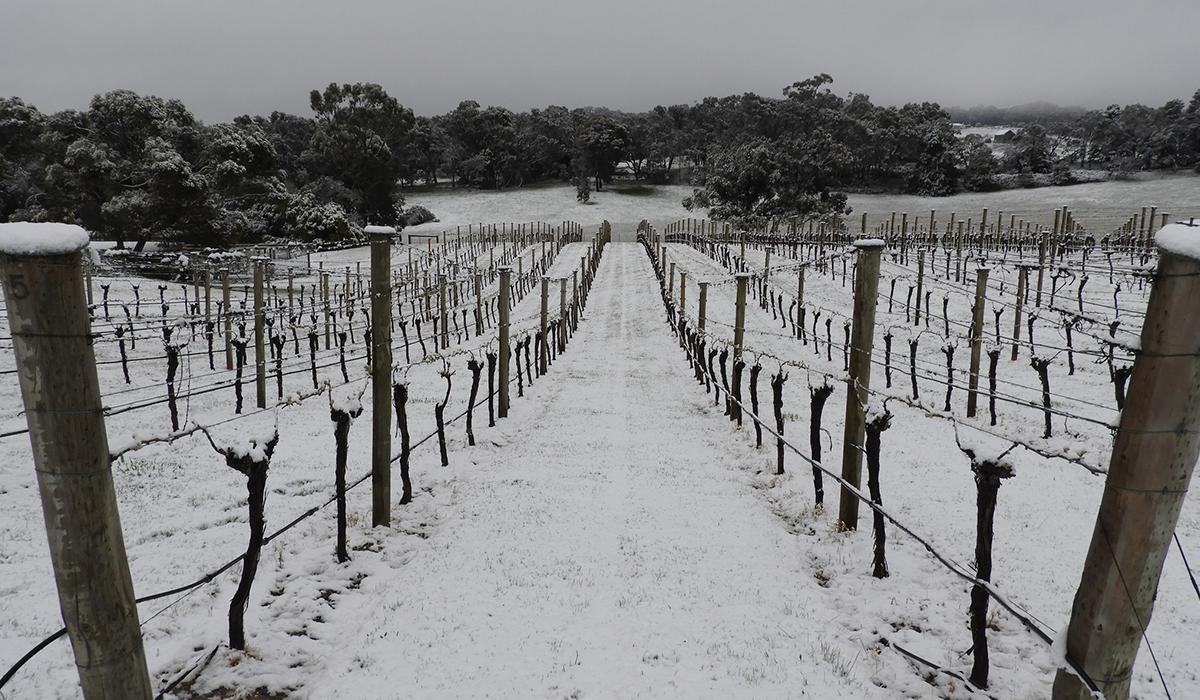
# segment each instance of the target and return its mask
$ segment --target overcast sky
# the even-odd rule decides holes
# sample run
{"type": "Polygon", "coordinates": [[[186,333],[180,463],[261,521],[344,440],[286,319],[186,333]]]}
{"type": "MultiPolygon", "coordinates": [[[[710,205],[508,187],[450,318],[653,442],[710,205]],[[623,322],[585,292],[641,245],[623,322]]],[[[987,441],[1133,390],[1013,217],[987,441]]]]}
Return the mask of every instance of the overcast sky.
{"type": "Polygon", "coordinates": [[[1139,102],[1156,107],[1173,98],[1188,99],[1200,86],[1200,63],[1194,45],[1200,30],[1200,0],[521,0],[0,0],[0,96],[19,96],[44,112],[85,108],[94,94],[120,88],[182,100],[198,118],[210,123],[277,110],[309,116],[308,93],[332,83],[375,82],[419,115],[443,114],[467,98],[520,111],[549,105],[602,106],[631,111],[745,92],[777,97],[784,86],[822,72],[832,75],[836,94],[865,93],[878,105],[933,100],[946,107],[988,104],[1004,107],[1039,100],[1090,107],[1139,102]]]}

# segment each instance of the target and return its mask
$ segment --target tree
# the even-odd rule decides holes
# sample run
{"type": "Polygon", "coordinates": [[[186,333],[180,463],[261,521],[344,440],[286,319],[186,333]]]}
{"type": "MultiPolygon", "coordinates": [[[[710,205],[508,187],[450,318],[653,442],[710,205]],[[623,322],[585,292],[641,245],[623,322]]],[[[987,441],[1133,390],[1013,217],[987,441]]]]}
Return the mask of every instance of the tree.
{"type": "Polygon", "coordinates": [[[814,139],[793,139],[775,141],[759,138],[715,154],[706,172],[705,186],[683,202],[687,209],[705,208],[710,219],[722,219],[748,226],[775,218],[797,218],[804,220],[849,214],[845,193],[831,192],[825,180],[824,169],[830,160],[845,154],[823,134],[818,133],[814,139]]]}
{"type": "Polygon", "coordinates": [[[480,109],[478,102],[464,101],[445,118],[445,128],[452,141],[450,161],[452,171],[458,179],[470,185],[490,189],[500,188],[518,179],[516,137],[513,112],[496,106],[480,109]]]}
{"type": "Polygon", "coordinates": [[[36,174],[43,162],[42,155],[36,144],[46,129],[46,119],[35,107],[28,105],[18,98],[0,98],[0,221],[7,221],[11,215],[31,205],[40,189],[36,174]]]}
{"type": "Polygon", "coordinates": [[[596,115],[589,119],[576,135],[576,144],[579,152],[584,158],[588,174],[594,177],[596,191],[601,191],[604,183],[611,181],[619,164],[626,156],[630,141],[629,133],[625,126],[612,117],[601,115],[596,115]]]}
{"type": "Polygon", "coordinates": [[[1007,168],[1019,173],[1049,173],[1053,160],[1045,128],[1037,124],[1024,127],[1016,138],[1014,146],[1009,152],[1005,159],[1007,168]]]}
{"type": "Polygon", "coordinates": [[[999,164],[990,147],[982,135],[976,134],[971,134],[963,138],[961,143],[959,168],[961,175],[960,181],[965,189],[969,191],[988,191],[996,188],[992,177],[997,171],[999,164]]]}
{"type": "Polygon", "coordinates": [[[386,93],[379,85],[367,83],[331,84],[322,92],[315,90],[310,93],[310,104],[316,114],[317,128],[312,138],[312,150],[324,158],[324,175],[337,179],[360,197],[357,214],[362,223],[393,225],[400,223],[402,200],[397,184],[408,173],[402,155],[411,136],[415,120],[412,112],[386,93]]]}
{"type": "Polygon", "coordinates": [[[135,240],[139,248],[149,240],[170,240],[218,244],[224,242],[227,231],[217,223],[219,208],[209,192],[209,178],[197,170],[202,146],[201,127],[181,102],[119,90],[95,96],[87,113],[66,113],[53,117],[43,142],[48,151],[55,154],[46,170],[39,218],[79,223],[93,233],[118,241],[135,240]]]}

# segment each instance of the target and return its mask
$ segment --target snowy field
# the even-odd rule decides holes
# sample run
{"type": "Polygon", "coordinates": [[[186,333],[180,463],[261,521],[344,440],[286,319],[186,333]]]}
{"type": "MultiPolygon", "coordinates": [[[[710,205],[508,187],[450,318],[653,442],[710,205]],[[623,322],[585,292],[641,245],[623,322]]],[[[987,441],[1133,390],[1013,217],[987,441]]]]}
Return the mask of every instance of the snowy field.
{"type": "MultiPolygon", "coordinates": [[[[608,245],[578,331],[545,376],[513,392],[511,416],[489,429],[486,404],[474,410],[475,447],[468,446],[462,418],[448,426],[450,467],[441,467],[435,439],[413,452],[414,501],[394,508],[392,528],[371,528],[369,482],[349,492],[351,562],[335,562],[333,513],[327,507],[266,545],[247,614],[248,649],[239,653],[226,647],[226,612],[240,566],[191,592],[138,606],[155,688],[183,679],[170,698],[664,698],[1047,698],[1055,664],[1052,651],[1003,611],[992,613],[992,690],[978,693],[897,653],[897,645],[963,676],[970,670],[967,587],[903,534],[889,529],[889,579],[871,578],[871,528],[866,509],[858,532],[835,531],[837,486],[825,481],[827,511],[814,509],[811,469],[790,454],[785,475],[776,478],[774,442],[756,449],[751,422],[735,428],[694,377],[667,323],[646,251],[634,242],[608,245]]],[[[1051,369],[1057,404],[1054,439],[1040,440],[1041,413],[1031,407],[1038,382],[1025,354],[1001,372],[1015,401],[1001,405],[997,432],[1076,459],[1048,459],[1019,448],[1012,455],[1016,473],[1000,489],[993,581],[1050,632],[1065,626],[1104,482],[1083,465],[1107,466],[1108,431],[1068,415],[1115,418],[1112,387],[1093,353],[1098,346],[1081,331],[1077,375],[1068,375],[1061,355],[1051,369]]],[[[140,597],[196,580],[242,553],[246,541],[245,482],[197,435],[127,453],[113,466],[135,591],[140,597]]],[[[886,391],[880,366],[871,379],[895,416],[882,438],[883,504],[952,560],[969,569],[974,547],[974,483],[950,422],[937,418],[945,389],[934,381],[945,363],[935,331],[911,333],[898,303],[878,321],[895,336],[894,387],[886,391]],[[908,340],[919,337],[923,409],[904,405],[908,340]]],[[[198,334],[187,349],[179,389],[220,388],[185,402],[183,419],[210,426],[219,444],[235,444],[277,426],[281,437],[268,478],[267,533],[331,498],[335,455],[327,392],[288,407],[234,418],[222,348],[212,371],[198,334]]],[[[61,625],[27,435],[0,438],[0,672],[61,625]]],[[[601,219],[616,221],[614,239],[631,241],[638,220],[661,226],[686,214],[678,204],[689,188],[658,188],[653,196],[596,192],[593,205],[577,204],[569,188],[550,187],[499,193],[420,193],[408,197],[439,215],[429,232],[472,224],[579,220],[589,240],[601,219]]],[[[785,370],[785,434],[807,447],[810,389],[843,372],[839,346],[851,295],[835,261],[836,276],[810,274],[805,300],[823,312],[818,335],[828,344],[802,344],[779,317],[753,303],[747,311],[747,345],[763,368],[758,392],[769,407],[769,376],[785,370]]],[[[1069,204],[1083,223],[1126,220],[1144,204],[1189,216],[1181,179],[980,195],[984,199],[851,198],[875,222],[895,211],[998,209],[1045,223],[1055,206],[1069,204]]],[[[1199,603],[1177,550],[1171,548],[1148,635],[1173,699],[1200,699],[1199,603]]],[[[158,283],[141,281],[145,323],[126,384],[113,339],[96,343],[105,406],[131,408],[164,395],[165,363],[156,330],[158,283]]],[[[452,371],[448,418],[466,410],[470,357],[481,359],[494,330],[480,338],[457,336],[443,361],[435,357],[405,369],[413,442],[434,433],[433,407],[446,393],[445,367],[452,371]]],[[[721,265],[692,248],[672,243],[667,254],[689,277],[687,312],[695,313],[696,280],[709,280],[708,319],[714,342],[732,336],[733,286],[721,265]]],[[[0,690],[6,698],[80,698],[69,644],[59,639],[0,690]]],[[[360,315],[343,380],[336,347],[320,351],[319,376],[339,402],[354,398],[367,382],[360,315]]],[[[107,427],[113,449],[170,428],[165,404],[110,416],[107,427]]],[[[18,432],[24,425],[10,348],[0,360],[0,432],[18,432]]],[[[840,464],[845,384],[837,384],[823,420],[825,463],[840,464]]],[[[961,283],[934,284],[934,326],[945,295],[952,336],[959,336],[969,308],[961,283]]],[[[351,429],[349,479],[358,480],[370,467],[369,409],[351,429]]],[[[297,355],[288,337],[286,392],[312,391],[302,327],[297,355]]],[[[1200,505],[1186,500],[1178,531],[1183,552],[1200,561],[1200,505]]],[[[1135,698],[1166,698],[1144,644],[1133,676],[1135,698]]],[[[536,328],[537,293],[523,297],[513,312],[516,339],[536,328]]],[[[334,271],[368,259],[365,248],[312,256],[334,271]]],[[[554,279],[578,268],[584,244],[569,244],[547,274],[554,279]]],[[[912,266],[885,263],[880,290],[896,279],[899,302],[912,278],[912,266]]],[[[1119,298],[1123,314],[1136,315],[1146,292],[1126,279],[1119,298]]],[[[114,317],[132,300],[130,280],[96,280],[112,286],[114,317]]],[[[786,258],[775,257],[774,294],[792,293],[786,258]]],[[[1052,313],[1036,327],[1041,343],[1062,344],[1052,313]]],[[[1096,275],[1084,301],[1100,305],[1111,291],[1096,275]]],[[[178,314],[184,290],[171,284],[166,297],[178,314]]],[[[525,271],[542,251],[536,243],[521,251],[525,271]]],[[[409,269],[409,251],[399,247],[393,269],[409,269]]],[[[766,263],[762,251],[749,250],[751,270],[766,263]]],[[[959,381],[965,383],[966,347],[959,347],[959,381]]],[[[960,383],[952,401],[960,414],[966,396],[960,383]]],[[[432,267],[417,249],[416,267],[432,267]]],[[[1013,286],[1001,268],[995,282],[1013,286]]]]}
{"type": "MultiPolygon", "coordinates": [[[[1153,174],[1126,181],[1113,181],[1060,187],[963,194],[941,198],[900,195],[849,195],[852,221],[866,212],[871,227],[889,218],[892,212],[909,213],[911,221],[927,221],[930,210],[937,210],[939,221],[947,221],[950,213],[958,213],[958,219],[977,218],[985,207],[993,219],[1002,211],[1006,222],[1009,216],[1050,227],[1054,210],[1069,205],[1078,223],[1101,236],[1121,226],[1144,207],[1156,206],[1160,213],[1169,213],[1172,221],[1200,216],[1200,178],[1191,173],[1153,174]]],[[[644,219],[660,229],[672,221],[701,214],[685,210],[680,202],[694,191],[689,185],[654,186],[649,194],[621,194],[616,186],[592,194],[592,204],[577,203],[573,186],[548,185],[510,190],[472,192],[445,190],[412,192],[406,195],[407,204],[427,206],[440,220],[409,229],[415,232],[434,233],[475,224],[576,221],[590,230],[606,219],[614,225],[614,235],[624,234],[630,242],[637,223],[644,219]]]]}

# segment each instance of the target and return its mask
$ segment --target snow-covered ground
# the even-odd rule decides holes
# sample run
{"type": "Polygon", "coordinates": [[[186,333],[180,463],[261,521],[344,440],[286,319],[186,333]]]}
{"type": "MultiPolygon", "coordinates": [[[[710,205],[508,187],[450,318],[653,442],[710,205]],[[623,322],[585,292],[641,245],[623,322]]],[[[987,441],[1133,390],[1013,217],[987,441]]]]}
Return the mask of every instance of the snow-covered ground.
{"type": "MultiPolygon", "coordinates": [[[[992,222],[1002,211],[1006,225],[1010,216],[1047,227],[1052,223],[1054,210],[1069,205],[1076,219],[1098,238],[1114,230],[1145,207],[1157,207],[1159,213],[1168,213],[1172,222],[1200,216],[1200,178],[1191,173],[1167,174],[1153,173],[1127,180],[985,193],[965,193],[949,197],[855,194],[848,196],[854,222],[866,211],[870,228],[890,218],[892,212],[908,213],[910,222],[927,221],[931,210],[936,210],[938,221],[945,223],[953,211],[959,220],[979,217],[983,209],[988,208],[992,222]]],[[[568,185],[546,185],[501,191],[436,190],[407,193],[407,204],[427,206],[440,220],[408,229],[414,232],[435,233],[475,224],[575,221],[591,230],[603,220],[611,221],[616,235],[634,231],[643,218],[660,229],[667,223],[690,216],[703,217],[702,212],[688,212],[680,202],[694,191],[689,185],[653,186],[647,194],[621,194],[617,185],[592,194],[592,204],[577,203],[574,188],[568,185]]]]}
{"type": "MultiPolygon", "coordinates": [[[[245,693],[261,688],[290,698],[499,697],[734,697],[977,698],[951,677],[933,675],[894,650],[897,645],[964,675],[970,665],[966,586],[899,532],[889,531],[890,579],[872,579],[869,520],[853,533],[836,532],[834,512],[813,510],[811,472],[790,455],[785,476],[774,477],[774,442],[755,450],[750,422],[736,430],[693,377],[666,320],[645,251],[637,244],[609,245],[577,334],[547,374],[514,398],[511,416],[488,429],[486,405],[474,411],[477,446],[468,447],[462,420],[449,426],[450,467],[441,467],[433,440],[414,451],[415,500],[393,508],[392,528],[370,528],[368,484],[350,492],[351,563],[335,563],[332,514],[324,510],[267,545],[247,614],[248,651],[226,649],[226,611],[239,566],[193,593],[140,606],[150,666],[158,688],[187,673],[180,699],[229,687],[245,693]]],[[[113,468],[136,592],[141,596],[192,581],[242,553],[246,537],[244,480],[197,436],[127,454],[113,468]]],[[[995,586],[1053,631],[1066,621],[1104,481],[1076,464],[1016,452],[1017,475],[1001,487],[996,529],[995,586]]],[[[884,504],[955,561],[969,568],[974,547],[974,483],[948,423],[896,405],[893,427],[882,435],[884,504]]],[[[0,440],[0,672],[60,624],[27,435],[0,440]]],[[[333,475],[333,428],[325,395],[238,420],[214,428],[219,443],[236,443],[278,424],[281,437],[268,480],[268,532],[330,498],[333,475]]],[[[1200,654],[1194,642],[1200,607],[1176,549],[1169,553],[1148,635],[1174,698],[1200,698],[1200,654]]],[[[770,373],[789,371],[784,407],[787,434],[807,445],[808,387],[841,370],[837,351],[824,365],[759,308],[748,309],[747,343],[763,355],[762,396],[770,373]],[[774,364],[769,356],[791,355],[818,368],[813,373],[774,364]]],[[[993,697],[1047,698],[1055,657],[1045,645],[1000,611],[990,633],[993,697]]],[[[6,698],[78,698],[70,646],[60,639],[37,657],[2,691],[6,698]]],[[[112,341],[96,343],[107,406],[162,394],[164,361],[136,362],[132,386],[124,383],[112,341]]],[[[670,253],[692,280],[710,278],[709,326],[724,336],[732,319],[732,287],[723,271],[705,256],[673,243],[670,253]]],[[[562,208],[534,200],[473,215],[464,198],[443,203],[440,227],[469,223],[569,218],[562,208]]],[[[446,390],[437,360],[408,370],[413,440],[433,433],[433,406],[446,390]]],[[[109,418],[110,443],[128,443],[135,432],[163,430],[165,405],[109,418]]],[[[604,216],[627,217],[616,233],[628,240],[640,219],[676,218],[665,197],[653,207],[605,193],[618,203],[604,216]]],[[[231,419],[232,390],[193,397],[185,417],[207,425],[231,419]]],[[[0,429],[22,425],[10,350],[0,365],[0,429]]],[[[849,293],[839,280],[811,275],[805,293],[830,313],[845,313],[849,293]]],[[[450,359],[452,388],[448,417],[466,407],[472,337],[450,359]]],[[[839,463],[844,387],[839,385],[824,414],[826,463],[839,463]]],[[[1072,438],[1057,438],[1102,464],[1109,445],[1103,433],[1059,421],[1072,438]]],[[[369,469],[369,398],[367,411],[351,430],[350,477],[355,480],[369,469]]],[[[358,393],[367,380],[360,352],[345,385],[335,364],[320,370],[340,401],[358,393]]],[[[1144,646],[1133,678],[1135,698],[1165,697],[1144,646]]],[[[1184,552],[1200,552],[1200,507],[1187,500],[1178,531],[1184,552]]],[[[1077,398],[1108,406],[1112,390],[1090,369],[1077,398]]],[[[513,311],[520,333],[533,327],[539,299],[531,293],[513,311]]],[[[366,260],[365,248],[313,256],[336,269],[366,260]]],[[[184,363],[188,386],[213,382],[202,353],[184,363]]],[[[1001,429],[1036,433],[1037,417],[1002,412],[1001,429]]],[[[583,244],[565,248],[550,277],[577,267],[583,244]]],[[[145,314],[158,313],[154,282],[142,289],[145,314]]],[[[160,356],[161,342],[139,337],[139,354],[160,356]]],[[[304,373],[287,379],[289,392],[306,389],[304,373]]],[[[113,294],[129,298],[128,281],[113,281],[113,294]]],[[[826,481],[827,502],[836,505],[837,488],[826,481]]],[[[407,250],[399,248],[392,265],[407,265],[407,250]]],[[[900,326],[898,310],[881,323],[900,326]]],[[[957,296],[952,314],[966,312],[957,296]]]]}

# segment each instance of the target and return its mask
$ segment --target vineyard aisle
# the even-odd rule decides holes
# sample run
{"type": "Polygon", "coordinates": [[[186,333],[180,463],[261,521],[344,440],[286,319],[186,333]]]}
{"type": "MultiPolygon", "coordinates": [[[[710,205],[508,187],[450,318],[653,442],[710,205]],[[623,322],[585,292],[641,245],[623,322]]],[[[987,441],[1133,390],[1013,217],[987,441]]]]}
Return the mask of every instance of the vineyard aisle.
{"type": "Polygon", "coordinates": [[[822,592],[805,568],[801,546],[749,484],[745,460],[764,462],[747,443],[731,438],[729,425],[696,385],[664,319],[653,274],[643,249],[633,242],[609,245],[578,333],[549,375],[513,404],[512,416],[473,447],[452,457],[455,495],[442,524],[407,565],[373,576],[329,618],[324,659],[306,675],[308,698],[650,697],[834,697],[841,692],[867,698],[875,688],[822,647],[825,624],[812,599],[822,592]]]}

